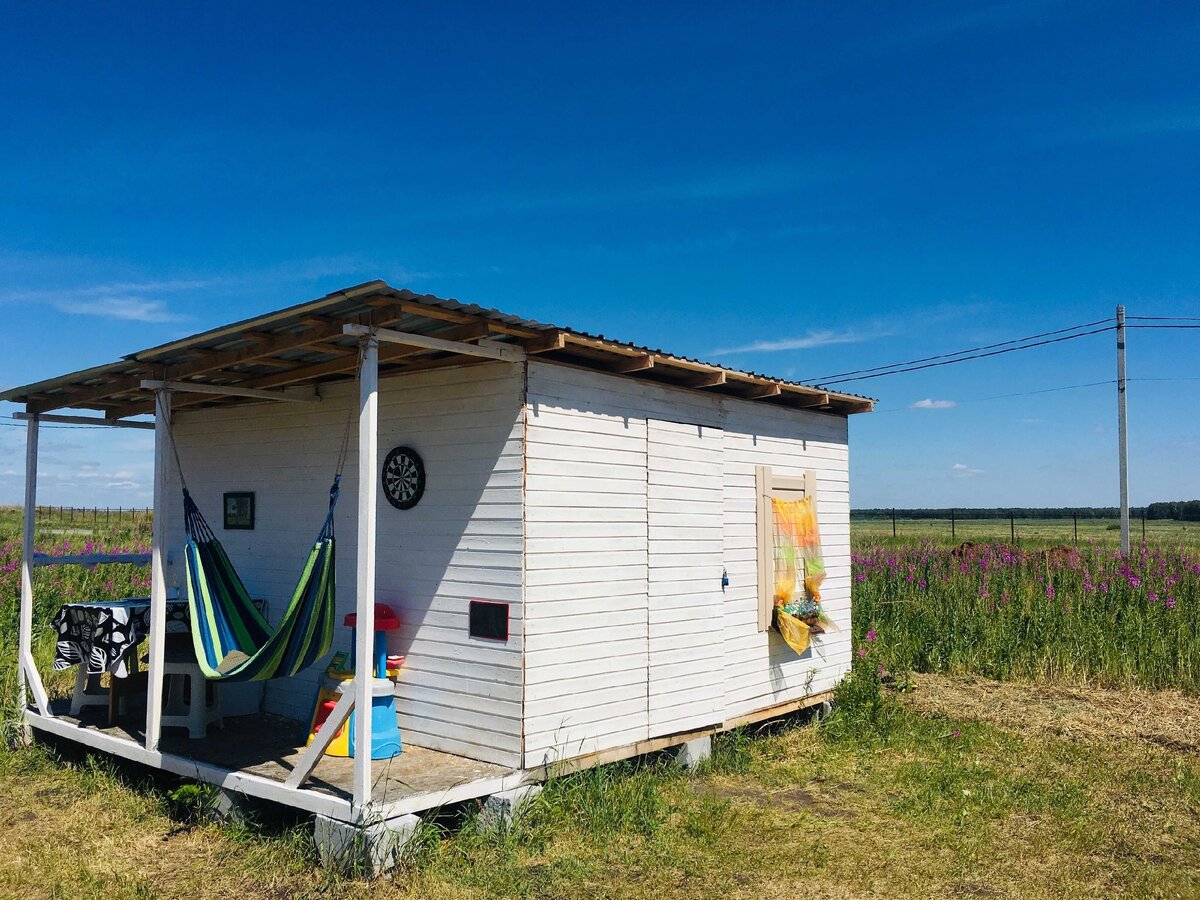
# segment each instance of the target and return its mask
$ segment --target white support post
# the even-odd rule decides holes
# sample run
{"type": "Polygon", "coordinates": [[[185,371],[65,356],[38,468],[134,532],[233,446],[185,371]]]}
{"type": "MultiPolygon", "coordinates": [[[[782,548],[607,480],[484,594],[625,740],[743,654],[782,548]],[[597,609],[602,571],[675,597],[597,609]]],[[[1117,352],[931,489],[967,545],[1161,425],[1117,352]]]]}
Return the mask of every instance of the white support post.
{"type": "Polygon", "coordinates": [[[148,677],[145,744],[147,750],[156,751],[160,740],[164,673],[166,608],[166,536],[169,513],[170,460],[171,456],[170,436],[171,397],[167,390],[156,392],[153,502],[154,506],[151,549],[151,594],[148,677]]]}
{"type": "Polygon", "coordinates": [[[374,615],[376,560],[375,556],[378,483],[378,340],[370,334],[365,340],[360,379],[357,570],[356,596],[357,608],[354,693],[356,714],[354,731],[355,747],[353,805],[356,818],[362,819],[371,800],[372,790],[371,752],[372,744],[371,714],[372,710],[374,615]]]}
{"type": "MultiPolygon", "coordinates": [[[[34,540],[36,517],[36,488],[39,424],[37,416],[33,415],[27,419],[26,476],[24,500],[20,606],[19,617],[18,680],[18,703],[23,715],[27,705],[27,661],[32,659],[33,570],[34,540]]],[[[28,737],[28,725],[25,729],[28,737]]],[[[36,671],[31,674],[36,678],[36,671]]]]}
{"type": "Polygon", "coordinates": [[[355,692],[352,690],[342,694],[334,708],[327,717],[312,742],[302,753],[285,783],[286,787],[299,789],[321,760],[326,750],[354,708],[355,692]]]}

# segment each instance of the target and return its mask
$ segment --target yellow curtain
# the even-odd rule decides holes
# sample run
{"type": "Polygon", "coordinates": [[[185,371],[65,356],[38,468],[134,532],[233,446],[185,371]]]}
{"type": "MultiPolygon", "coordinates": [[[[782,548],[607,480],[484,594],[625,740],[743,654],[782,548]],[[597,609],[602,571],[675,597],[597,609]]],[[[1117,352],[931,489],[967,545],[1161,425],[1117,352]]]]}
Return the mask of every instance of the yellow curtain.
{"type": "Polygon", "coordinates": [[[776,606],[786,605],[793,600],[801,576],[808,595],[815,601],[821,601],[820,588],[825,576],[825,568],[821,554],[821,544],[814,496],[796,500],[772,498],[773,526],[773,546],[776,606]]]}
{"type": "Polygon", "coordinates": [[[774,568],[775,625],[783,639],[799,655],[807,651],[810,641],[811,629],[803,620],[785,610],[794,602],[797,588],[802,578],[807,595],[815,602],[821,601],[820,588],[825,576],[816,511],[815,498],[810,496],[799,500],[772,499],[773,526],[772,541],[774,568]]]}

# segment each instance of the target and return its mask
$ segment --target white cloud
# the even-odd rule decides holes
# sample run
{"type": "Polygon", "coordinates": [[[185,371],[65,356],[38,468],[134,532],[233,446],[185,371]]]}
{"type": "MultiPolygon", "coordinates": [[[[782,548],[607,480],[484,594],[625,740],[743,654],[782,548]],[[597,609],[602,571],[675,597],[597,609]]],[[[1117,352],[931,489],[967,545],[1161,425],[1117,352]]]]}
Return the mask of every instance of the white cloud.
{"type": "Polygon", "coordinates": [[[938,409],[950,409],[954,408],[958,405],[956,401],[940,399],[925,398],[912,403],[908,409],[927,409],[931,410],[938,409]]]}
{"type": "Polygon", "coordinates": [[[128,297],[106,296],[108,297],[84,297],[55,301],[54,306],[62,312],[75,315],[87,315],[124,320],[151,323],[161,323],[183,321],[189,317],[171,312],[164,301],[132,296],[128,297]]]}
{"type": "Polygon", "coordinates": [[[125,490],[135,490],[140,487],[139,483],[131,481],[117,481],[105,484],[107,488],[125,490]]]}
{"type": "Polygon", "coordinates": [[[763,340],[744,345],[712,351],[712,355],[721,355],[751,352],[769,352],[808,349],[833,345],[862,342],[885,336],[884,334],[876,331],[844,331],[820,330],[810,332],[805,336],[775,340],[763,340]]]}
{"type": "Polygon", "coordinates": [[[139,281],[116,281],[86,284],[71,288],[48,290],[21,290],[0,292],[0,302],[47,303],[62,312],[72,315],[85,315],[149,323],[162,323],[182,321],[191,318],[171,311],[166,301],[149,295],[195,291],[210,285],[212,281],[195,279],[158,279],[139,281]]]}
{"type": "Polygon", "coordinates": [[[985,470],[978,468],[971,467],[965,464],[959,463],[954,463],[951,468],[955,477],[973,477],[984,474],[985,470]]]}

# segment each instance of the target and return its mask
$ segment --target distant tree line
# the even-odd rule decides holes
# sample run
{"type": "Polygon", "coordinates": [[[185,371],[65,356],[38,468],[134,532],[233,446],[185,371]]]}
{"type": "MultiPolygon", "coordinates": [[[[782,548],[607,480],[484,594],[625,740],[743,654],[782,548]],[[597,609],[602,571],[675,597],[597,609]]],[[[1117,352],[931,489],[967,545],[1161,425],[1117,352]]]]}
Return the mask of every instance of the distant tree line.
{"type": "MultiPolygon", "coordinates": [[[[889,508],[854,509],[851,513],[852,518],[859,520],[883,519],[890,520],[894,516],[899,520],[948,519],[953,515],[959,519],[1061,519],[1076,516],[1080,519],[1114,519],[1119,517],[1119,507],[1015,507],[1011,508],[926,508],[895,509],[889,508]]],[[[1132,518],[1140,518],[1185,521],[1200,521],[1200,500],[1150,503],[1147,507],[1131,507],[1130,514],[1132,518]]]]}
{"type": "Polygon", "coordinates": [[[1191,500],[1187,501],[1152,502],[1146,509],[1146,518],[1151,519],[1161,519],[1183,521],[1200,521],[1200,500],[1191,500]]]}

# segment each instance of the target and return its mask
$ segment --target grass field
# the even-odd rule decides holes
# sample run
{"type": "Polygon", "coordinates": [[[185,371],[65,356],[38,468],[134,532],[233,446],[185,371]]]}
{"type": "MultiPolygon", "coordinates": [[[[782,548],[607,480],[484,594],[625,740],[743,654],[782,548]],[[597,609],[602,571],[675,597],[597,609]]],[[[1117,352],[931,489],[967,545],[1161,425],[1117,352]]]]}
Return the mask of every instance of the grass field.
{"type": "MultiPolygon", "coordinates": [[[[1071,543],[1053,534],[952,554],[949,533],[883,538],[855,527],[855,675],[839,689],[834,715],[820,724],[801,717],[721,736],[711,766],[686,776],[661,758],[609,766],[552,781],[524,818],[510,829],[486,828],[468,807],[428,821],[394,877],[368,883],[318,868],[308,822],[270,816],[250,826],[216,823],[207,790],[62,748],[0,749],[0,897],[697,897],[1200,897],[1200,557],[1189,535],[1165,535],[1127,561],[1114,557],[1114,533],[1100,528],[1078,552],[1045,555],[1036,548],[1071,543]]],[[[64,567],[39,573],[36,651],[45,673],[54,647],[46,626],[58,604],[72,596],[144,593],[145,569],[118,566],[100,574],[64,567]]],[[[17,555],[15,519],[0,512],[0,628],[6,734],[12,738],[17,555]]],[[[140,530],[101,534],[46,530],[38,544],[49,553],[84,549],[89,541],[111,548],[140,549],[147,537],[140,530]]],[[[66,691],[68,674],[51,682],[51,691],[66,691]]]]}
{"type": "MultiPolygon", "coordinates": [[[[950,519],[901,520],[896,521],[896,536],[898,541],[907,544],[925,540],[951,545],[966,541],[981,543],[994,542],[1012,543],[1014,531],[1017,546],[1035,549],[1061,545],[1074,545],[1077,531],[1079,544],[1096,543],[1115,546],[1119,544],[1119,521],[1115,519],[1079,519],[1077,525],[1069,518],[1047,519],[1016,519],[1010,527],[1009,519],[957,519],[952,530],[950,519]]],[[[1200,548],[1200,522],[1184,522],[1160,520],[1147,520],[1144,531],[1146,542],[1154,546],[1179,545],[1200,548]]],[[[853,519],[852,536],[858,542],[875,543],[892,541],[893,535],[891,519],[853,519]]],[[[1134,545],[1142,543],[1143,523],[1139,518],[1131,521],[1131,540],[1134,545]]]]}
{"type": "Polygon", "coordinates": [[[611,766],[554,782],[512,831],[480,829],[471,817],[431,824],[394,878],[369,883],[341,878],[315,868],[308,828],[302,825],[249,830],[205,821],[162,790],[91,759],[60,767],[43,749],[0,754],[0,801],[7,811],[0,833],[0,895],[15,897],[330,897],[735,897],[1181,897],[1200,892],[1200,771],[1196,754],[1200,704],[1176,692],[1117,691],[1008,684],[965,677],[915,676],[902,692],[879,690],[871,678],[844,695],[837,714],[818,727],[799,719],[723,738],[710,770],[685,777],[661,762],[611,766]]]}

